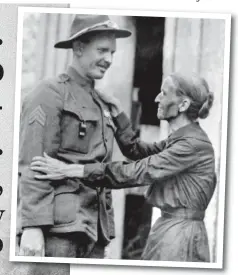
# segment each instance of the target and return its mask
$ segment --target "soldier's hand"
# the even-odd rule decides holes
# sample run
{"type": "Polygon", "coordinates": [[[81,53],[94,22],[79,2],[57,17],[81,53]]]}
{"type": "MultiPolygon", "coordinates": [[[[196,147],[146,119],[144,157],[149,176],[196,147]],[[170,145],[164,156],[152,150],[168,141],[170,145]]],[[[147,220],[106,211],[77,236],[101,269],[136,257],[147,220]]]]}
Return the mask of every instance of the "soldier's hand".
{"type": "Polygon", "coordinates": [[[97,92],[100,97],[105,103],[110,105],[110,111],[112,116],[115,117],[119,115],[123,110],[120,102],[117,98],[111,95],[109,95],[105,93],[103,93],[99,91],[97,91],[97,92]]]}
{"type": "Polygon", "coordinates": [[[44,236],[42,231],[41,228],[25,228],[21,237],[21,240],[19,252],[18,256],[35,256],[44,257],[45,255],[45,245],[44,236]]]}

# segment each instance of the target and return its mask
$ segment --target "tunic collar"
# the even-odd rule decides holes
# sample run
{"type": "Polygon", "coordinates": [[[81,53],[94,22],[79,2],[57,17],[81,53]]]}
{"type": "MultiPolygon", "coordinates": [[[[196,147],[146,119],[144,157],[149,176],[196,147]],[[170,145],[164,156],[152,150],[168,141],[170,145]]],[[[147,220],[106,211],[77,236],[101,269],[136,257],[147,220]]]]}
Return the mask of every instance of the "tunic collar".
{"type": "Polygon", "coordinates": [[[83,87],[94,88],[95,82],[94,80],[84,77],[80,74],[71,66],[69,66],[67,70],[67,73],[70,77],[71,78],[79,85],[83,87]]]}

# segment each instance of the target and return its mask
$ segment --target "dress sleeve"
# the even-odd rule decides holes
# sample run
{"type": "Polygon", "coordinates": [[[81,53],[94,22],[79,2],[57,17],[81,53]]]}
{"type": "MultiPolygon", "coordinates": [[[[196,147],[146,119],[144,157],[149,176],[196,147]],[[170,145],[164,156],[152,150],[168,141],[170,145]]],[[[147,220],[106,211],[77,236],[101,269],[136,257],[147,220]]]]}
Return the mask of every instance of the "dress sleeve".
{"type": "Polygon", "coordinates": [[[142,141],[137,137],[135,132],[132,130],[132,126],[129,119],[128,118],[125,113],[121,112],[115,119],[114,117],[114,122],[117,128],[116,134],[115,136],[120,149],[123,154],[123,155],[132,160],[138,160],[160,152],[165,148],[165,141],[151,143],[147,143],[142,141]]]}
{"type": "Polygon", "coordinates": [[[85,165],[85,179],[93,185],[104,185],[111,188],[117,189],[138,186],[155,184],[159,184],[165,179],[176,175],[196,164],[199,160],[196,154],[196,150],[186,139],[178,141],[162,152],[148,157],[141,160],[130,163],[120,162],[114,162],[107,164],[89,164],[85,165]]]}
{"type": "Polygon", "coordinates": [[[53,210],[54,190],[49,181],[36,180],[34,177],[37,172],[33,172],[29,167],[33,157],[36,156],[42,156],[44,151],[53,157],[57,157],[57,154],[60,142],[60,125],[62,105],[63,104],[59,92],[48,83],[44,82],[39,85],[30,95],[25,102],[22,109],[21,120],[19,163],[19,191],[21,222],[21,227],[53,225],[54,221],[53,216],[53,210]]]}

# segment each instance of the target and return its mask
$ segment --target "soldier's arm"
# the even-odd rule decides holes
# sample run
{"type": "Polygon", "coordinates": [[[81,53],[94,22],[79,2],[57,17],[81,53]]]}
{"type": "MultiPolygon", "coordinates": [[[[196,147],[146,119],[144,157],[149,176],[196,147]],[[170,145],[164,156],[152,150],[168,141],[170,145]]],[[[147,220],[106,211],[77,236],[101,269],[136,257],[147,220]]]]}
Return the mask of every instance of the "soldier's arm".
{"type": "Polygon", "coordinates": [[[34,178],[37,172],[33,172],[30,168],[30,164],[33,157],[36,156],[43,155],[43,152],[47,152],[51,157],[56,157],[60,142],[60,124],[62,105],[63,103],[60,94],[50,82],[44,82],[37,87],[28,98],[23,107],[21,118],[21,130],[20,143],[19,162],[20,184],[19,195],[21,203],[21,225],[23,229],[27,227],[39,227],[50,226],[54,224],[53,213],[54,190],[49,181],[41,181],[34,178]]]}
{"type": "Polygon", "coordinates": [[[136,134],[133,130],[130,121],[124,112],[121,112],[118,116],[114,117],[114,122],[117,128],[117,130],[115,136],[120,149],[123,154],[123,155],[132,160],[138,160],[149,156],[155,154],[162,152],[165,146],[165,141],[151,143],[147,143],[142,141],[138,138],[136,134]]]}

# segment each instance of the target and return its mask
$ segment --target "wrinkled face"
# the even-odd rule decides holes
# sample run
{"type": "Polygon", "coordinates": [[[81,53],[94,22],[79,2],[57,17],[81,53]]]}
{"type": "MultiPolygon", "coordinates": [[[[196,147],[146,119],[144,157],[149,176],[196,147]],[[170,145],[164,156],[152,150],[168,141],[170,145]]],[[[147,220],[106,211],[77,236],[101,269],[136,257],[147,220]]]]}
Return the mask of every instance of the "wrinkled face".
{"type": "Polygon", "coordinates": [[[116,37],[112,34],[108,34],[102,33],[92,38],[90,42],[86,44],[83,44],[81,51],[81,55],[79,61],[82,68],[86,76],[92,79],[101,79],[104,75],[107,70],[110,66],[112,62],[113,56],[116,50],[116,37]]]}
{"type": "Polygon", "coordinates": [[[176,92],[176,88],[171,78],[169,77],[167,78],[166,78],[162,84],[161,89],[161,91],[156,98],[155,101],[158,105],[157,115],[158,119],[162,120],[166,120],[168,121],[172,119],[177,117],[179,114],[179,110],[181,101],[181,97],[177,96],[176,92]]]}

